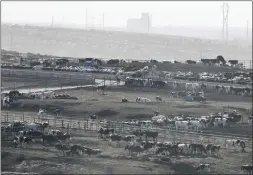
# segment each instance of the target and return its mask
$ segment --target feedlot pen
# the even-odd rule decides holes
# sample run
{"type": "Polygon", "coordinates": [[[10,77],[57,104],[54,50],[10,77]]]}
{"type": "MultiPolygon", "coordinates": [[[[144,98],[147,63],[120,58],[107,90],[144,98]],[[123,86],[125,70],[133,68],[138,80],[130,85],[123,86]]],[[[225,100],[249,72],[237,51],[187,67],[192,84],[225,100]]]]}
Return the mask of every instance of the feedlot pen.
{"type": "MultiPolygon", "coordinates": [[[[225,141],[231,139],[239,139],[245,142],[246,146],[245,151],[252,151],[252,139],[248,136],[244,136],[232,134],[225,134],[218,132],[214,132],[194,131],[190,130],[186,131],[177,131],[174,129],[163,128],[154,126],[153,125],[149,126],[144,126],[128,125],[120,123],[113,121],[108,121],[107,123],[103,123],[98,121],[86,120],[83,121],[79,120],[73,120],[61,119],[47,118],[39,119],[36,117],[28,116],[23,113],[18,113],[11,115],[7,113],[1,112],[1,121],[2,125],[6,125],[15,120],[21,121],[32,122],[48,122],[49,126],[48,130],[51,129],[58,129],[62,131],[67,133],[71,133],[72,136],[76,136],[80,137],[84,136],[88,134],[91,137],[97,137],[98,135],[97,131],[102,127],[114,128],[116,133],[123,135],[132,134],[131,132],[135,130],[141,129],[142,130],[146,130],[146,129],[158,132],[158,141],[170,141],[175,143],[179,142],[186,143],[200,143],[205,144],[212,143],[217,145],[221,145],[221,149],[225,149],[225,141]]],[[[13,137],[13,133],[2,132],[2,141],[10,141],[13,137]]]]}

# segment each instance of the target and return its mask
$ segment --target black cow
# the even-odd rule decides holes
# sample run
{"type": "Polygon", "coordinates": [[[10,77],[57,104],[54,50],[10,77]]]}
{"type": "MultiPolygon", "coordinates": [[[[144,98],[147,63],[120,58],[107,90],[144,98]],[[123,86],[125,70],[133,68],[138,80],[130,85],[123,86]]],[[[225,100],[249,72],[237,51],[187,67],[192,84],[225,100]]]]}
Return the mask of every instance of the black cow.
{"type": "Polygon", "coordinates": [[[109,136],[109,142],[108,143],[110,146],[112,141],[116,141],[117,142],[117,146],[120,146],[120,142],[122,138],[122,136],[114,134],[113,134],[109,136]]]}
{"type": "Polygon", "coordinates": [[[206,91],[207,89],[207,85],[203,83],[202,83],[200,87],[203,91],[206,91]]]}
{"type": "Polygon", "coordinates": [[[85,148],[79,145],[73,145],[70,147],[70,151],[73,157],[73,155],[81,156],[80,155],[80,151],[84,152],[85,150],[85,148]]]}
{"type": "Polygon", "coordinates": [[[210,164],[201,164],[195,169],[198,171],[203,171],[206,167],[206,169],[210,170],[210,164]]]}
{"type": "Polygon", "coordinates": [[[160,96],[156,96],[156,101],[162,102],[162,98],[160,96]]]}
{"type": "Polygon", "coordinates": [[[99,149],[93,149],[85,147],[84,148],[84,154],[85,152],[88,156],[100,154],[102,151],[99,149]]]}
{"type": "Polygon", "coordinates": [[[196,64],[196,61],[190,60],[185,61],[188,63],[186,64],[196,64]]]}
{"type": "Polygon", "coordinates": [[[128,99],[124,98],[122,98],[122,103],[127,103],[128,101],[128,99]]]}
{"type": "Polygon", "coordinates": [[[19,91],[15,90],[11,91],[9,93],[9,98],[13,99],[17,99],[16,98],[21,96],[21,93],[19,91]]]}
{"type": "Polygon", "coordinates": [[[42,135],[42,142],[44,145],[45,141],[46,141],[50,143],[60,142],[59,141],[59,140],[56,136],[52,135],[42,135]]]}
{"type": "Polygon", "coordinates": [[[132,139],[135,139],[136,136],[134,135],[127,135],[122,139],[127,142],[134,140],[132,139]]]}
{"type": "Polygon", "coordinates": [[[157,142],[158,132],[152,131],[145,131],[144,133],[146,138],[146,142],[148,137],[152,137],[154,142],[156,143],[157,142]]]}
{"type": "Polygon", "coordinates": [[[65,134],[61,135],[56,135],[57,139],[63,141],[70,140],[71,137],[70,134],[63,133],[65,134]]]}
{"type": "Polygon", "coordinates": [[[218,59],[216,60],[222,63],[222,65],[224,65],[226,64],[226,62],[223,56],[222,55],[218,55],[216,59],[218,59]]]}
{"type": "Polygon", "coordinates": [[[95,120],[99,118],[95,115],[91,115],[93,116],[90,116],[90,119],[95,120]]]}
{"type": "Polygon", "coordinates": [[[70,150],[68,146],[60,144],[61,143],[59,143],[55,145],[55,148],[58,150],[63,152],[63,155],[65,155],[65,151],[66,151],[70,150]]]}
{"type": "Polygon", "coordinates": [[[151,148],[156,144],[154,142],[148,141],[142,141],[141,144],[143,146],[144,150],[146,150],[151,148]]]}
{"type": "Polygon", "coordinates": [[[117,59],[112,59],[108,61],[107,60],[107,64],[119,65],[117,64],[119,64],[119,60],[117,59]]]}
{"type": "Polygon", "coordinates": [[[202,155],[203,151],[206,155],[207,153],[207,152],[205,148],[202,144],[190,144],[189,147],[190,148],[192,153],[193,153],[195,152],[195,154],[198,149],[201,153],[202,155]]]}
{"type": "Polygon", "coordinates": [[[144,150],[143,146],[139,145],[138,146],[132,145],[126,145],[125,150],[129,150],[129,153],[132,154],[134,152],[138,153],[136,154],[143,152],[144,150]]]}
{"type": "Polygon", "coordinates": [[[238,64],[238,60],[229,60],[228,62],[232,65],[237,65],[238,64]]]}
{"type": "Polygon", "coordinates": [[[114,133],[114,129],[102,128],[101,127],[98,131],[99,135],[100,133],[99,137],[102,138],[103,138],[103,134],[105,136],[107,136],[111,133],[114,133]]]}
{"type": "Polygon", "coordinates": [[[106,87],[106,85],[102,85],[104,86],[97,86],[97,91],[101,90],[101,91],[105,92],[104,91],[106,87]]]}

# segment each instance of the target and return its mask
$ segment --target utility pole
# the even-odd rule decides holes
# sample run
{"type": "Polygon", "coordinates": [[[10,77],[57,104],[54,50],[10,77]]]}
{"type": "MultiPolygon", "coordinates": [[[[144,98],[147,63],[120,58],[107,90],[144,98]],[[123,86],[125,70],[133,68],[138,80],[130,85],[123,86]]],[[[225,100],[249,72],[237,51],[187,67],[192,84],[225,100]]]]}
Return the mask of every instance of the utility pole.
{"type": "Polygon", "coordinates": [[[228,3],[222,3],[224,4],[220,7],[222,7],[223,17],[223,27],[222,36],[223,40],[228,41],[228,17],[229,7],[228,3]]]}
{"type": "Polygon", "coordinates": [[[148,34],[150,32],[151,26],[151,20],[152,14],[148,14],[148,34]]]}
{"type": "Polygon", "coordinates": [[[94,17],[92,17],[92,30],[94,26],[93,27],[94,17]]]}
{"type": "Polygon", "coordinates": [[[86,7],[86,24],[85,22],[86,26],[86,30],[88,27],[88,11],[86,7]]]}
{"type": "Polygon", "coordinates": [[[104,31],[104,12],[102,15],[102,27],[104,31]]]}
{"type": "Polygon", "coordinates": [[[247,24],[246,35],[246,39],[248,42],[248,25],[249,21],[247,19],[247,24]]]}
{"type": "Polygon", "coordinates": [[[11,28],[10,39],[10,50],[12,50],[12,39],[13,41],[12,34],[12,30],[11,28]]]}
{"type": "Polygon", "coordinates": [[[51,27],[54,28],[54,16],[52,16],[51,27]]]}

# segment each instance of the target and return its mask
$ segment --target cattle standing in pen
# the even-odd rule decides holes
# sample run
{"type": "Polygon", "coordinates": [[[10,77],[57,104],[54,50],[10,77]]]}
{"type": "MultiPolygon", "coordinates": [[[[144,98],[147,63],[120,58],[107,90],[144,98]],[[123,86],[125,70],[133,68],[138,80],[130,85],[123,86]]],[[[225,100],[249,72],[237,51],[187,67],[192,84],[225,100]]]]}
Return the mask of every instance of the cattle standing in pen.
{"type": "Polygon", "coordinates": [[[66,156],[65,151],[71,150],[65,145],[63,145],[59,143],[55,145],[55,148],[60,151],[62,151],[64,157],[65,154],[66,156]]]}
{"type": "Polygon", "coordinates": [[[101,127],[98,131],[98,132],[100,135],[99,136],[100,138],[104,138],[104,140],[106,135],[107,137],[110,133],[114,133],[114,129],[102,128],[101,127]]]}
{"type": "Polygon", "coordinates": [[[208,173],[210,170],[210,164],[201,164],[195,169],[198,171],[202,171],[206,169],[207,169],[208,173]]]}
{"type": "Polygon", "coordinates": [[[226,140],[225,143],[226,147],[226,151],[229,152],[230,151],[230,147],[234,147],[234,151],[236,151],[236,147],[240,146],[238,147],[240,147],[242,152],[245,152],[245,148],[246,146],[245,142],[238,139],[237,140],[233,139],[234,140],[226,140]]]}
{"type": "Polygon", "coordinates": [[[109,137],[109,142],[108,143],[110,146],[112,141],[116,141],[117,143],[118,148],[120,145],[120,143],[121,139],[122,141],[122,136],[114,134],[110,134],[109,137]]]}
{"type": "Polygon", "coordinates": [[[139,145],[138,146],[132,145],[126,145],[125,148],[125,150],[128,150],[130,155],[131,154],[134,152],[138,154],[139,154],[144,151],[144,150],[143,146],[139,145]]]}
{"type": "Polygon", "coordinates": [[[151,100],[147,98],[141,97],[137,97],[136,100],[136,102],[142,103],[147,102],[151,102],[151,100]]]}

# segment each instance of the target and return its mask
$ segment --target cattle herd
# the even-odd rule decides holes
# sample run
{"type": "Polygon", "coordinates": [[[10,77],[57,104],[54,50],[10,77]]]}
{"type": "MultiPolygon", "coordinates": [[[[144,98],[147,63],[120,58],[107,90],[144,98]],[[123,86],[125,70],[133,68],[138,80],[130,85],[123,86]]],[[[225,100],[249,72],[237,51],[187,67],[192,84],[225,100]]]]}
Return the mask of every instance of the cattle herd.
{"type": "MultiPolygon", "coordinates": [[[[161,115],[160,116],[158,111],[155,111],[155,116],[151,118],[153,119],[151,120],[141,120],[123,121],[120,123],[127,125],[144,126],[148,127],[153,125],[156,126],[165,127],[170,130],[186,130],[184,131],[191,130],[198,131],[207,128],[228,128],[237,123],[241,121],[242,117],[242,116],[238,111],[234,110],[229,112],[228,111],[216,113],[210,113],[206,116],[197,116],[199,117],[187,115],[189,116],[182,115],[176,116],[172,114],[168,116],[161,115]]],[[[252,116],[248,116],[248,123],[252,125],[252,116]]]]}
{"type": "MultiPolygon", "coordinates": [[[[115,142],[119,150],[121,148],[121,144],[125,145],[123,151],[128,151],[129,156],[135,156],[147,155],[151,156],[153,155],[160,156],[163,161],[170,162],[172,157],[186,155],[204,156],[206,157],[210,156],[220,158],[220,150],[223,145],[218,145],[210,143],[206,144],[190,142],[186,143],[170,141],[158,141],[159,132],[155,131],[138,129],[130,132],[131,134],[124,135],[118,134],[114,128],[101,128],[97,131],[98,135],[98,139],[107,140],[110,147],[115,142]]],[[[5,127],[1,126],[1,133],[10,132],[15,135],[12,144],[14,148],[21,147],[26,147],[33,144],[39,143],[45,146],[53,146],[57,150],[63,154],[63,156],[76,156],[81,157],[84,153],[88,156],[102,154],[103,150],[96,148],[91,148],[77,144],[71,144],[71,134],[64,133],[58,130],[50,130],[48,123],[28,123],[21,121],[14,121],[14,122],[5,127]]],[[[227,152],[239,150],[245,152],[246,145],[243,140],[235,139],[225,140],[225,148],[227,152]]],[[[202,171],[206,169],[210,171],[210,164],[200,164],[199,166],[195,167],[197,171],[202,171]]],[[[242,165],[241,170],[252,173],[252,165],[242,165]]]]}
{"type": "MultiPolygon", "coordinates": [[[[159,136],[160,132],[152,130],[153,126],[160,129],[166,129],[176,131],[202,131],[208,128],[228,128],[242,120],[243,116],[237,110],[214,113],[210,113],[205,116],[177,115],[171,114],[166,116],[159,113],[159,111],[155,111],[151,120],[143,120],[121,121],[120,124],[132,127],[129,133],[122,133],[112,126],[99,128],[97,132],[97,139],[100,141],[108,141],[108,146],[116,145],[116,149],[120,149],[129,156],[142,156],[147,155],[151,157],[157,157],[166,162],[171,162],[171,157],[183,156],[221,157],[220,150],[225,149],[227,153],[238,150],[242,152],[249,146],[242,139],[233,139],[225,140],[225,144],[203,143],[196,143],[195,141],[185,142],[168,141],[162,140],[159,136]]],[[[138,87],[163,88],[173,89],[173,91],[168,91],[167,97],[175,99],[183,98],[187,101],[195,101],[206,102],[205,93],[209,93],[210,89],[216,93],[235,95],[247,97],[252,97],[252,84],[253,76],[252,72],[244,72],[240,71],[236,72],[211,73],[203,72],[202,73],[157,71],[157,65],[147,66],[140,69],[134,67],[109,68],[101,67],[103,63],[96,59],[96,66],[85,68],[83,66],[69,65],[62,61],[56,61],[58,65],[53,66],[46,62],[36,64],[31,66],[11,65],[1,64],[1,68],[16,69],[32,69],[37,70],[37,66],[43,65],[41,71],[62,71],[112,74],[116,75],[117,84],[123,80],[126,87],[138,87]]],[[[64,156],[71,157],[75,156],[80,157],[85,154],[88,156],[103,154],[103,149],[94,148],[79,144],[72,144],[73,135],[56,129],[52,130],[47,122],[28,122],[16,120],[5,126],[1,126],[2,139],[6,138],[11,132],[11,143],[14,148],[31,146],[35,144],[41,144],[55,149],[64,156]]],[[[19,99],[25,98],[38,99],[78,99],[66,94],[62,94],[56,95],[54,91],[49,91],[26,93],[21,93],[17,90],[12,90],[8,93],[1,93],[1,103],[2,107],[11,107],[19,99]]],[[[222,56],[214,60],[203,59],[199,62],[195,62],[191,60],[186,60],[187,64],[200,64],[211,65],[220,64],[226,67],[226,62],[222,56]]],[[[152,99],[142,96],[138,96],[131,102],[136,103],[145,103],[156,102],[159,104],[165,101],[165,97],[157,96],[152,99]]],[[[210,164],[202,163],[195,167],[197,171],[210,170],[210,164]]],[[[96,91],[101,95],[106,95],[104,92],[107,87],[106,85],[96,85],[96,91]]],[[[37,115],[38,119],[43,119],[48,112],[44,109],[40,108],[37,115]]],[[[252,173],[252,165],[245,164],[241,166],[241,170],[247,172],[252,173]]],[[[109,60],[107,64],[118,67],[124,62],[115,60],[109,60]]],[[[123,96],[121,103],[128,103],[132,101],[123,96]]],[[[53,112],[57,117],[61,113],[60,109],[54,109],[53,112]]],[[[99,118],[94,115],[89,118],[95,122],[99,118]]],[[[252,116],[248,116],[248,123],[252,125],[252,116]]],[[[158,63],[154,59],[150,63],[158,63]]],[[[230,60],[232,65],[234,60],[230,60]]]]}

